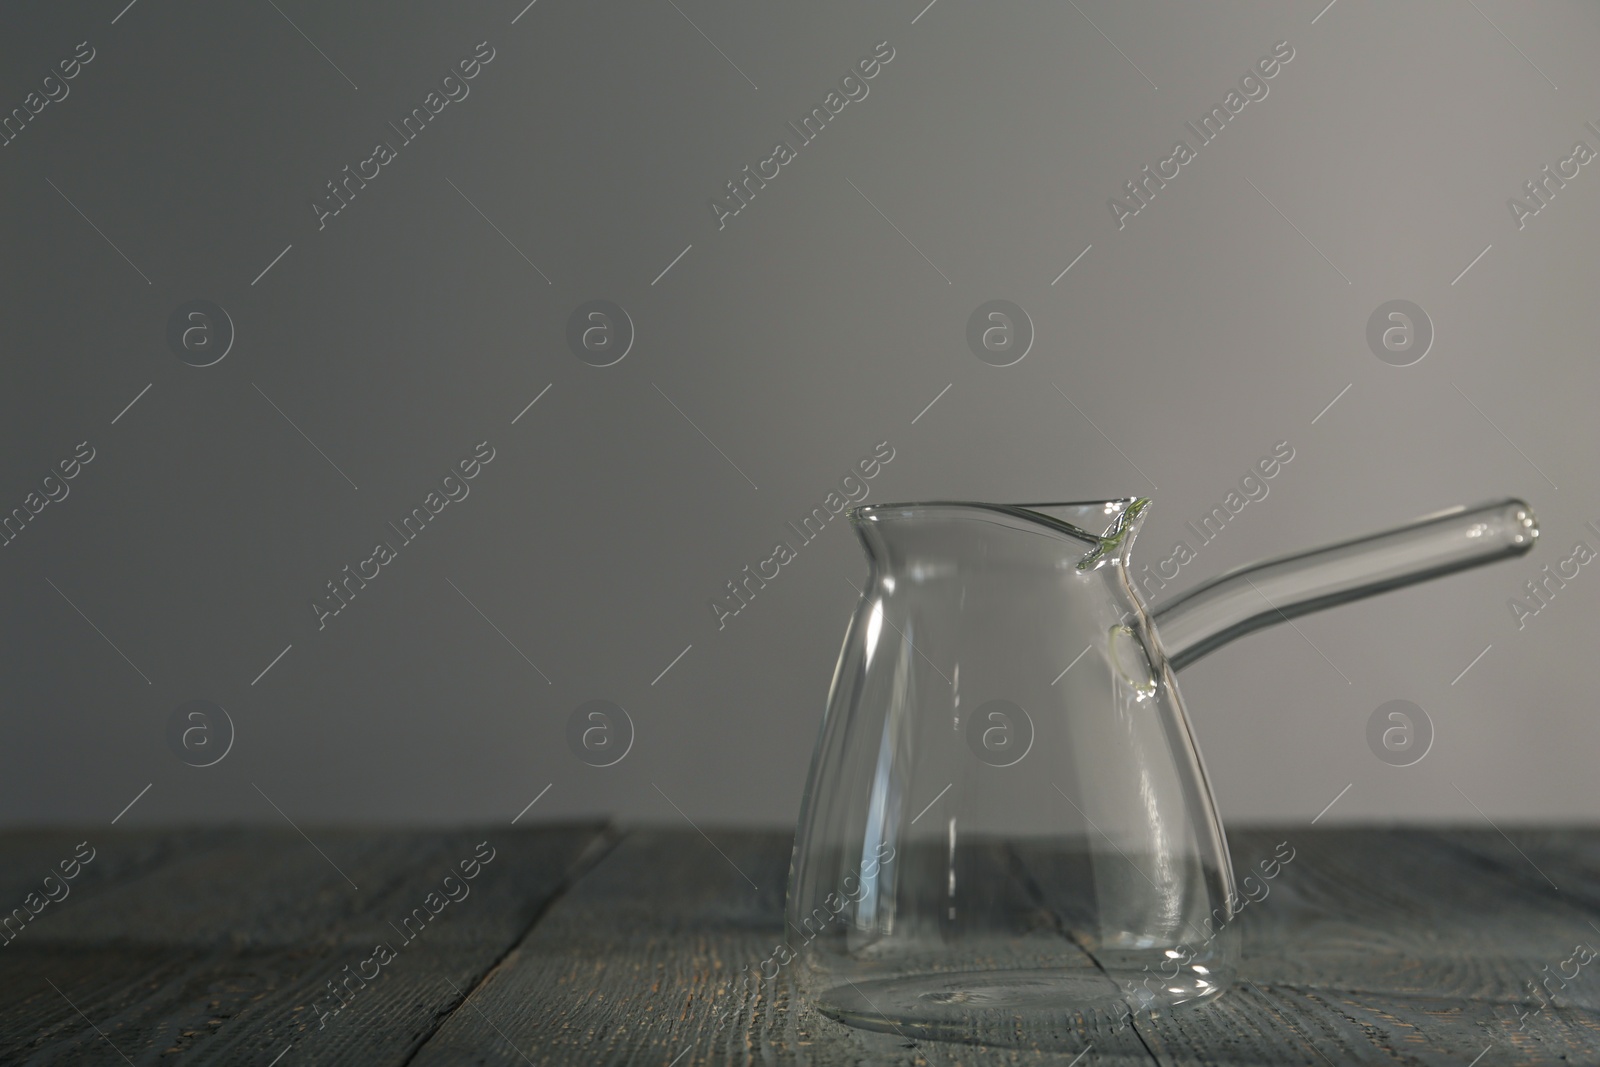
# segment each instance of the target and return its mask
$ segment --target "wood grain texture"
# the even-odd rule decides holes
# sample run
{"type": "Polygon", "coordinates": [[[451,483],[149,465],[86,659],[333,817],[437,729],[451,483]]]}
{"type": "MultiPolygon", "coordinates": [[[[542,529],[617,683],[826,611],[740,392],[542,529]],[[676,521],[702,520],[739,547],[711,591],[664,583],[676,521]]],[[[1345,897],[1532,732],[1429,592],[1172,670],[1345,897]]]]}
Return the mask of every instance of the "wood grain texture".
{"type": "MultiPolygon", "coordinates": [[[[791,966],[752,997],[738,992],[742,967],[758,973],[784,935],[782,912],[791,841],[787,834],[713,833],[709,841],[689,833],[644,832],[631,835],[555,904],[525,940],[423,1049],[416,1067],[470,1064],[707,1064],[950,1065],[1067,1063],[1073,1056],[1024,1050],[992,1050],[856,1030],[820,1016],[798,998],[791,966]]],[[[1148,1065],[1152,1060],[1134,1033],[1093,1035],[1071,1051],[1075,1054],[1093,1045],[1093,1064],[1148,1065]]]]}
{"type": "Polygon", "coordinates": [[[1526,990],[1543,966],[1566,959],[1590,916],[1582,907],[1487,871],[1436,833],[1426,831],[1290,830],[1232,834],[1236,870],[1246,870],[1283,840],[1297,850],[1293,861],[1283,867],[1266,898],[1245,908],[1239,919],[1243,945],[1240,979],[1228,995],[1202,1010],[1138,1023],[1162,1064],[1467,1064],[1484,1054],[1483,1063],[1560,1064],[1600,1062],[1600,979],[1572,982],[1551,1007],[1532,1015],[1542,1002],[1526,990]]]}
{"type": "MultiPolygon", "coordinates": [[[[1244,952],[1240,980],[1220,1001],[1121,1028],[1066,1030],[1054,1049],[997,1049],[859,1031],[817,1015],[797,992],[793,964],[750,994],[737,984],[784,940],[783,902],[791,842],[788,833],[639,831],[622,835],[592,827],[394,834],[309,831],[326,858],[296,833],[230,830],[106,835],[66,901],[48,907],[0,952],[0,1064],[235,1064],[288,1067],[304,1064],[563,1064],[1070,1065],[1092,1065],[1397,1064],[1600,1064],[1600,959],[1540,999],[1529,988],[1583,943],[1600,945],[1600,832],[1583,830],[1316,830],[1239,830],[1230,835],[1235,869],[1243,874],[1286,841],[1296,854],[1238,918],[1244,952]],[[497,851],[463,900],[446,906],[409,942],[393,928],[486,838],[497,851]],[[326,983],[347,976],[384,941],[397,955],[335,1015],[326,983]]],[[[0,836],[0,890],[18,901],[86,835],[49,833],[0,836]]],[[[1053,869],[1019,854],[1042,902],[1053,869]]]]}
{"type": "Polygon", "coordinates": [[[1556,1002],[1521,1026],[1519,1015],[1540,1005],[1524,987],[1543,965],[1564,959],[1590,912],[1477,862],[1462,844],[1424,831],[1297,831],[1236,832],[1232,845],[1238,870],[1250,869],[1287,839],[1297,854],[1271,882],[1271,893],[1239,916],[1245,955],[1241,981],[1226,997],[1201,1009],[1139,1020],[1132,1033],[1079,1033],[1082,1044],[1052,1051],[980,1048],[860,1032],[819,1017],[801,1002],[787,973],[752,1001],[733,993],[740,966],[756,967],[782,936],[781,895],[790,844],[786,836],[642,834],[630,837],[557,903],[529,936],[421,1052],[418,1064],[615,1063],[912,1064],[1069,1063],[1076,1048],[1090,1050],[1083,1063],[1236,1064],[1469,1063],[1488,1050],[1516,1063],[1600,1063],[1600,1023],[1593,988],[1574,981],[1556,1002]],[[730,1025],[719,1031],[717,1021],[731,1009],[730,1025]]]}
{"type": "MultiPolygon", "coordinates": [[[[326,858],[293,831],[235,831],[207,837],[202,848],[167,848],[161,861],[80,899],[75,895],[0,952],[0,1063],[126,1063],[267,1064],[287,1048],[281,1067],[302,1063],[402,1064],[526,930],[584,856],[604,848],[599,826],[474,832],[372,833],[310,831],[326,858]],[[472,881],[452,883],[458,901],[447,902],[441,883],[487,839],[495,852],[472,881]],[[393,957],[386,965],[366,964],[371,982],[359,975],[379,943],[390,945],[393,957]],[[427,919],[401,925],[417,907],[427,919]],[[337,998],[326,983],[349,983],[337,998]]],[[[104,860],[114,870],[125,843],[109,836],[86,873],[104,860]]]]}
{"type": "MultiPolygon", "coordinates": [[[[1297,851],[1262,903],[1249,905],[1241,919],[1244,953],[1254,980],[1310,988],[1388,993],[1400,996],[1451,996],[1513,1004],[1528,999],[1526,985],[1544,966],[1566,959],[1586,933],[1600,945],[1600,935],[1590,925],[1596,916],[1575,899],[1555,894],[1539,881],[1510,879],[1434,831],[1328,831],[1306,834],[1286,831],[1273,835],[1246,832],[1232,835],[1236,868],[1244,869],[1270,853],[1274,842],[1287,840],[1297,851]]],[[[1600,1009],[1600,980],[1591,987],[1573,986],[1570,1004],[1600,1009]]]]}

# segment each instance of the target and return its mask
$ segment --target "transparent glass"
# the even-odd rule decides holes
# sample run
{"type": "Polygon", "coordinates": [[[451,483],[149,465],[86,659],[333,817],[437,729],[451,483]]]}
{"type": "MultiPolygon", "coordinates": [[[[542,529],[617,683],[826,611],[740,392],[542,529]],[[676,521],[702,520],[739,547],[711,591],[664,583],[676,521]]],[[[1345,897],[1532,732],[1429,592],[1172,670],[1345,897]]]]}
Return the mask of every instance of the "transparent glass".
{"type": "Polygon", "coordinates": [[[1292,616],[1529,550],[1538,533],[1530,508],[1515,499],[1430,517],[1393,531],[1250,567],[1215,580],[1152,612],[1128,576],[1128,553],[1149,501],[1129,498],[1101,502],[1018,506],[946,503],[863,506],[850,513],[872,567],[842,648],[803,803],[790,874],[786,933],[803,992],[821,1012],[852,1025],[915,1037],[1046,1047],[1070,1034],[1217,997],[1236,968],[1238,897],[1224,835],[1173,672],[1238,636],[1292,616]]]}

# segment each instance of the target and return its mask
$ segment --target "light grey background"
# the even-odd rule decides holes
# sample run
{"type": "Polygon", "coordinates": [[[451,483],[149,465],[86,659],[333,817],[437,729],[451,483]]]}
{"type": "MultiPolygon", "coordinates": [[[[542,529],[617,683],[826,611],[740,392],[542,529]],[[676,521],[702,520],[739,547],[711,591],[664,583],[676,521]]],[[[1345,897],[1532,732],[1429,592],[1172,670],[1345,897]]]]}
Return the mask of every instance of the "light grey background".
{"type": "Polygon", "coordinates": [[[1280,440],[1296,457],[1179,578],[1172,591],[1249,560],[1363,532],[1447,506],[1517,493],[1534,503],[1546,536],[1533,557],[1319,615],[1252,637],[1185,672],[1184,691],[1226,819],[1321,820],[1575,820],[1596,814],[1593,654],[1600,581],[1587,567],[1520,631],[1507,601],[1600,521],[1594,460],[1600,167],[1588,166],[1519,232],[1506,201],[1600,122],[1600,8],[1581,3],[974,3],[490,2],[10,3],[0,35],[0,108],[12,109],[83,39],[97,56],[0,156],[4,361],[0,403],[0,506],[11,509],[84,439],[97,457],[0,557],[7,627],[1,649],[0,821],[107,821],[140,796],[120,824],[230,819],[425,822],[531,819],[611,813],[633,820],[772,823],[792,820],[863,557],[838,522],[720,632],[708,603],[881,440],[895,448],[869,499],[1069,500],[1148,492],[1155,502],[1136,553],[1152,564],[1280,440]],[[319,633],[310,603],[483,439],[497,457],[416,543],[319,633]],[[1282,40],[1295,57],[1200,156],[1119,232],[1106,203],[1282,40]],[[311,200],[484,40],[496,58],[346,210],[318,231],[311,200]],[[722,231],[707,202],[885,39],[895,59],[722,231]],[[568,313],[597,297],[627,308],[638,334],[628,358],[603,370],[578,361],[564,343],[568,313]],[[638,731],[627,758],[603,770],[578,762],[565,743],[568,714],[592,698],[622,704],[638,731]],[[196,370],[166,347],[168,313],[197,296],[227,308],[238,334],[226,360],[196,370]],[[965,345],[968,313],[994,297],[1026,308],[1038,338],[1017,366],[986,366],[965,345]],[[238,732],[225,760],[197,770],[167,748],[168,715],[194,697],[223,704],[238,732]],[[1396,297],[1422,305],[1437,335],[1424,361],[1396,369],[1366,348],[1368,314],[1396,297]],[[1367,718],[1396,698],[1424,708],[1436,737],[1421,763],[1392,767],[1367,748],[1367,718]]]}

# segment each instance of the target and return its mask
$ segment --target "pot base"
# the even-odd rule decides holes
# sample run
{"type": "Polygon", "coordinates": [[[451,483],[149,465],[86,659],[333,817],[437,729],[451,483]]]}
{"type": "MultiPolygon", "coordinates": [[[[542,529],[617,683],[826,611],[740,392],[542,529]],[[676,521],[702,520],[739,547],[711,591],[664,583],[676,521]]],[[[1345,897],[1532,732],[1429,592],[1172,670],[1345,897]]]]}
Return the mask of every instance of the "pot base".
{"type": "Polygon", "coordinates": [[[858,1028],[916,1038],[994,1045],[1048,1047],[1060,1044],[1085,1033],[1125,1029],[1136,1011],[1146,1014],[1166,1008],[1213,999],[1221,988],[1186,975],[1147,992],[1143,983],[1150,973],[1140,970],[1118,978],[1099,971],[1080,972],[1038,969],[934,973],[847,983],[815,997],[816,1009],[830,1018],[858,1028]]]}

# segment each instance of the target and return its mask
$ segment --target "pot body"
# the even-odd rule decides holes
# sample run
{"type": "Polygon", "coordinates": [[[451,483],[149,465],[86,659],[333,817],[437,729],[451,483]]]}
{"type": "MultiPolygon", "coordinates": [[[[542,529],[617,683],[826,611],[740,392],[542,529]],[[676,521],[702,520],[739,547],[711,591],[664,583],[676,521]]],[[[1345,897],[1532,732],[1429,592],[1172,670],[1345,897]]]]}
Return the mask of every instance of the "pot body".
{"type": "Polygon", "coordinates": [[[805,795],[790,876],[786,933],[803,990],[820,1011],[853,1025],[917,1036],[998,1044],[1050,1045],[1050,1037],[1211,998],[1223,991],[1235,967],[1237,904],[1224,834],[1178,692],[1149,615],[1129,581],[1126,558],[1144,501],[1020,507],[954,504],[882,505],[851,513],[873,566],[842,648],[805,795]]]}

